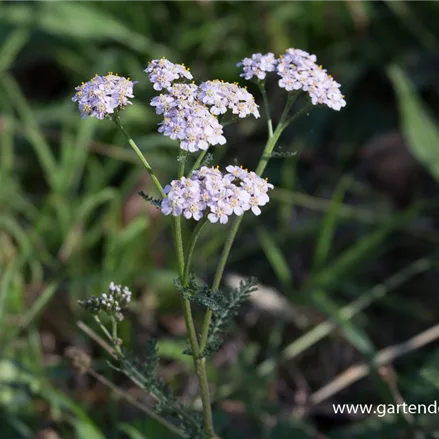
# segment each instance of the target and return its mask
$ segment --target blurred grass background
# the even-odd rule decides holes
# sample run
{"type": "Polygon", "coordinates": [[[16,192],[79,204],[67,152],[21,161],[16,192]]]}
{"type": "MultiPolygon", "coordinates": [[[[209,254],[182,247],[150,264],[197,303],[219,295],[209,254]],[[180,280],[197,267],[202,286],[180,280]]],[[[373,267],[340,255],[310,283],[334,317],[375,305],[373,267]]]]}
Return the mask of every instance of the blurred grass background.
{"type": "MultiPolygon", "coordinates": [[[[349,105],[339,113],[325,109],[314,110],[285,133],[278,151],[298,152],[289,159],[272,159],[266,173],[277,188],[262,217],[245,221],[227,269],[227,283],[255,274],[263,285],[239,317],[209,371],[214,397],[216,423],[223,438],[434,438],[439,434],[439,419],[433,415],[375,417],[333,414],[331,403],[430,403],[439,398],[438,290],[439,140],[439,57],[438,4],[434,2],[206,2],[1,2],[0,11],[0,438],[173,438],[156,423],[93,377],[76,374],[63,356],[67,346],[80,346],[92,356],[94,369],[129,394],[150,402],[107,364],[108,354],[76,326],[79,320],[93,328],[92,322],[77,305],[77,299],[103,291],[110,281],[130,285],[137,297],[123,325],[125,346],[141,354],[149,337],[159,337],[163,362],[160,372],[188,404],[198,405],[190,358],[181,354],[185,346],[183,319],[172,281],[177,275],[168,221],[136,194],[139,189],[152,194],[153,189],[126,143],[109,121],[81,120],[71,99],[76,85],[98,73],[117,72],[137,80],[135,104],[124,112],[123,121],[165,183],[175,177],[177,145],[156,132],[158,119],[148,105],[153,93],[142,70],[150,59],[164,57],[189,65],[197,81],[216,78],[241,82],[235,63],[254,52],[282,52],[290,46],[312,51],[341,85],[349,105]],[[359,364],[370,365],[370,374],[353,382],[359,364]]],[[[250,120],[226,129],[228,148],[216,158],[223,163],[235,160],[251,168],[256,162],[266,137],[264,122],[250,120]]],[[[203,234],[194,264],[203,280],[210,281],[228,228],[212,227],[203,234]]],[[[279,116],[285,97],[273,77],[267,84],[274,114],[279,116]]]]}

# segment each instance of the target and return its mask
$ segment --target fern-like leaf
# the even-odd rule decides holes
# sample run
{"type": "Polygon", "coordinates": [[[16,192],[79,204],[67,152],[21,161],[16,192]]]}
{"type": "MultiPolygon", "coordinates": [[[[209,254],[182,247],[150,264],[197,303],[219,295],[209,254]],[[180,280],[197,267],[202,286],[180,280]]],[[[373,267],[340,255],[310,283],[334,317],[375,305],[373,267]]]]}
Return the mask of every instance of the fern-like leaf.
{"type": "Polygon", "coordinates": [[[154,198],[148,195],[144,192],[143,191],[139,191],[138,193],[143,199],[147,201],[151,204],[158,209],[162,208],[161,207],[161,200],[159,199],[154,198]]]}

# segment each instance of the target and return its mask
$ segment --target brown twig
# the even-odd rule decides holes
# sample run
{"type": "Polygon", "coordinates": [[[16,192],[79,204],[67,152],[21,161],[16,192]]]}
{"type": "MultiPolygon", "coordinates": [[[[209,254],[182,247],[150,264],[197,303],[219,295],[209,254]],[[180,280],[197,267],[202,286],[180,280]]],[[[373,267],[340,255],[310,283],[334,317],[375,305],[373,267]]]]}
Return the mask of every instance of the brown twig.
{"type": "Polygon", "coordinates": [[[87,325],[83,322],[78,320],[77,325],[77,326],[92,339],[97,343],[105,350],[115,359],[117,359],[117,355],[116,354],[110,345],[87,325]]]}
{"type": "MultiPolygon", "coordinates": [[[[385,348],[378,352],[374,360],[376,367],[382,367],[391,363],[401,356],[414,351],[439,338],[439,324],[438,324],[402,343],[385,348]]],[[[350,367],[336,377],[329,383],[318,390],[311,395],[308,402],[308,409],[321,403],[342,390],[368,375],[371,369],[368,364],[359,364],[350,367]]]]}

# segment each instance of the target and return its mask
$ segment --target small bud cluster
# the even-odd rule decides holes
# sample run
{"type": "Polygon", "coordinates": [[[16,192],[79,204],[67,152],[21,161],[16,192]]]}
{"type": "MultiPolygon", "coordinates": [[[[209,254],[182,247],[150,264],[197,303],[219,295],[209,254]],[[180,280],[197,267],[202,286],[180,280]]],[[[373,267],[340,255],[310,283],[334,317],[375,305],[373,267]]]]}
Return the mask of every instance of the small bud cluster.
{"type": "Polygon", "coordinates": [[[82,119],[91,116],[99,119],[103,119],[118,110],[123,108],[131,103],[128,98],[133,98],[133,87],[136,82],[131,81],[130,78],[126,78],[115,75],[110,72],[107,76],[100,76],[97,75],[87,82],[75,88],[77,91],[71,101],[78,102],[78,106],[82,119]]]}
{"type": "Polygon", "coordinates": [[[110,315],[116,315],[130,303],[132,294],[128,287],[123,287],[120,285],[116,285],[111,281],[107,293],[103,293],[98,297],[93,296],[85,300],[79,301],[79,304],[85,308],[89,313],[96,314],[103,311],[110,315]]]}
{"type": "Polygon", "coordinates": [[[193,173],[191,178],[182,177],[181,179],[172,181],[164,190],[167,195],[162,202],[162,214],[178,216],[183,214],[186,219],[194,218],[197,222],[207,213],[208,220],[213,223],[219,222],[223,224],[227,223],[229,216],[234,214],[239,216],[250,209],[256,216],[261,213],[259,206],[263,206],[269,201],[268,190],[274,186],[253,172],[237,166],[227,166],[225,175],[217,168],[203,167],[193,173]]]}
{"type": "Polygon", "coordinates": [[[317,64],[317,57],[303,50],[290,48],[282,55],[278,59],[274,59],[273,54],[269,53],[265,55],[255,54],[250,58],[246,58],[236,65],[244,67],[241,75],[246,79],[251,79],[255,76],[259,79],[265,79],[266,72],[275,71],[280,76],[279,87],[283,88],[288,91],[302,90],[306,92],[309,96],[313,105],[325,105],[333,109],[338,111],[347,104],[340,90],[340,86],[327,71],[317,64]]]}

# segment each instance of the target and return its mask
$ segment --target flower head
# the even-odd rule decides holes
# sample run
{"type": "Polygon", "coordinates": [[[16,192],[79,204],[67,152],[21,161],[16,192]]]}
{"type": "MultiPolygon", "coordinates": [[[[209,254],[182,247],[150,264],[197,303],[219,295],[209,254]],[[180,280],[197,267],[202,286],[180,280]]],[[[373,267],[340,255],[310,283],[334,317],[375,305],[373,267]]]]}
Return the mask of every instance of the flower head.
{"type": "Polygon", "coordinates": [[[325,69],[316,64],[317,59],[315,55],[312,55],[302,50],[289,48],[286,52],[280,59],[277,65],[277,72],[280,77],[279,86],[286,89],[287,91],[300,90],[307,92],[313,105],[325,105],[337,111],[346,105],[344,97],[339,90],[340,86],[325,69]]]}
{"type": "Polygon", "coordinates": [[[289,48],[277,60],[271,52],[264,55],[258,53],[254,54],[249,58],[245,58],[236,65],[242,68],[241,76],[248,80],[254,78],[261,80],[265,79],[267,73],[276,71],[280,78],[278,85],[288,91],[302,90],[308,94],[313,105],[325,105],[337,111],[346,105],[346,101],[340,91],[340,86],[327,71],[317,64],[317,56],[300,49],[289,48]]]}
{"type": "Polygon", "coordinates": [[[253,54],[250,58],[245,58],[236,65],[243,68],[243,72],[240,76],[245,78],[247,81],[255,77],[260,80],[265,79],[267,72],[271,72],[274,71],[278,62],[273,53],[270,52],[264,55],[260,53],[253,54]]]}
{"type": "Polygon", "coordinates": [[[107,116],[124,107],[131,103],[128,98],[134,98],[133,91],[133,87],[135,83],[128,78],[120,77],[111,73],[105,76],[96,76],[89,81],[75,88],[77,92],[72,99],[73,102],[78,102],[78,107],[81,113],[81,117],[93,116],[99,119],[103,119],[107,116]]]}
{"type": "Polygon", "coordinates": [[[158,91],[171,87],[173,81],[180,79],[192,79],[192,75],[187,68],[183,65],[173,63],[164,58],[157,60],[152,60],[144,71],[148,74],[150,82],[153,83],[153,88],[158,91]]]}
{"type": "Polygon", "coordinates": [[[223,114],[229,109],[240,118],[244,118],[251,114],[257,118],[260,116],[258,109],[253,96],[244,88],[240,87],[236,84],[229,83],[217,80],[202,82],[198,88],[197,97],[202,103],[210,107],[211,113],[216,115],[223,114]]]}
{"type": "Polygon", "coordinates": [[[268,190],[274,187],[255,173],[236,166],[229,166],[225,169],[229,172],[224,174],[217,168],[202,167],[193,173],[191,178],[182,177],[181,179],[172,181],[164,190],[166,196],[162,202],[162,214],[176,216],[183,215],[186,219],[193,218],[198,221],[205,215],[210,222],[214,223],[219,222],[223,224],[227,223],[230,216],[234,214],[238,216],[251,209],[256,216],[262,212],[258,207],[264,205],[269,201],[268,190]]]}
{"type": "Polygon", "coordinates": [[[131,296],[132,294],[128,287],[123,287],[120,285],[115,285],[114,282],[111,282],[108,289],[108,292],[102,294],[98,297],[93,296],[78,303],[86,309],[86,310],[94,314],[96,314],[102,311],[110,315],[115,316],[119,314],[128,304],[131,300],[131,296]]]}
{"type": "Polygon", "coordinates": [[[223,135],[223,129],[217,118],[209,112],[208,108],[201,104],[197,98],[198,87],[194,84],[183,84],[177,83],[168,88],[168,93],[152,98],[151,105],[155,108],[156,114],[163,114],[163,120],[159,125],[158,131],[166,136],[180,141],[180,148],[187,151],[192,152],[200,150],[206,150],[211,145],[224,144],[226,140],[223,135]]]}

